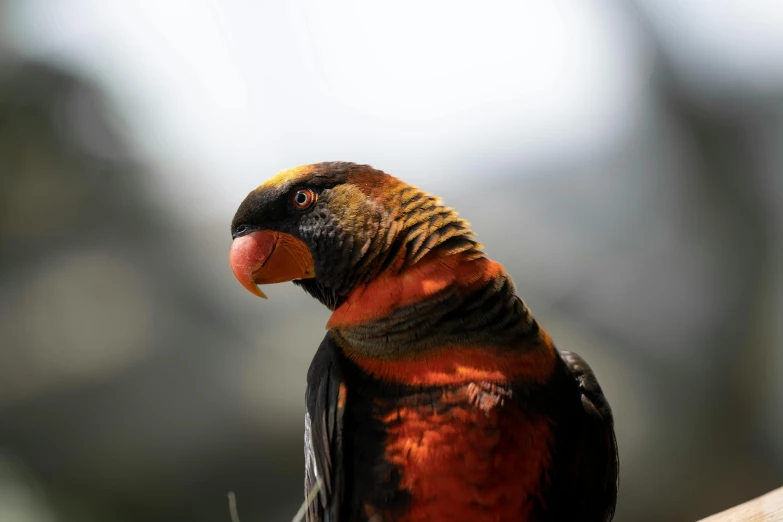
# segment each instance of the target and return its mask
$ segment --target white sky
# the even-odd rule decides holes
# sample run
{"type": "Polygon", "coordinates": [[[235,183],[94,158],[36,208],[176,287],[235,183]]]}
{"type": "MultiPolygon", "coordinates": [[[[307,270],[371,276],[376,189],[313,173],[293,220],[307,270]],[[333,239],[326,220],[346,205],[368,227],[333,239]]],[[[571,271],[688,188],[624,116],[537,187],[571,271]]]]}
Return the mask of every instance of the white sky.
{"type": "MultiPolygon", "coordinates": [[[[67,60],[109,88],[140,147],[162,171],[157,180],[163,193],[190,214],[205,215],[232,210],[244,194],[277,171],[299,164],[335,159],[366,162],[421,185],[456,181],[471,173],[464,166],[481,164],[481,157],[512,158],[520,165],[567,159],[575,162],[621,141],[641,111],[653,61],[638,32],[613,2],[602,0],[548,0],[544,2],[362,1],[152,0],[27,0],[18,3],[6,22],[20,47],[31,55],[67,60]]],[[[665,7],[653,21],[698,43],[695,49],[726,48],[726,64],[739,63],[748,71],[767,71],[778,56],[767,48],[783,41],[783,31],[774,32],[772,0],[741,4],[762,6],[743,18],[743,31],[758,25],[766,29],[742,38],[713,8],[678,8],[677,1],[642,2],[665,7]],[[742,48],[754,56],[751,67],[743,58],[742,48]]]]}

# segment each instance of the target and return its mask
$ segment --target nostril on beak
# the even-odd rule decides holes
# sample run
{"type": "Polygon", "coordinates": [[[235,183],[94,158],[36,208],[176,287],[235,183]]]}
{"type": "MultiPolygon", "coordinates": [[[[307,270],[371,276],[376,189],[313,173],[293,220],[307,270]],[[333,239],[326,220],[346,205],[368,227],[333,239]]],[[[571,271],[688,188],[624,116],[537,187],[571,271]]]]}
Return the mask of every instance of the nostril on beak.
{"type": "Polygon", "coordinates": [[[243,224],[238,226],[232,235],[232,239],[237,239],[235,238],[240,237],[248,233],[250,227],[245,224],[243,224]]]}

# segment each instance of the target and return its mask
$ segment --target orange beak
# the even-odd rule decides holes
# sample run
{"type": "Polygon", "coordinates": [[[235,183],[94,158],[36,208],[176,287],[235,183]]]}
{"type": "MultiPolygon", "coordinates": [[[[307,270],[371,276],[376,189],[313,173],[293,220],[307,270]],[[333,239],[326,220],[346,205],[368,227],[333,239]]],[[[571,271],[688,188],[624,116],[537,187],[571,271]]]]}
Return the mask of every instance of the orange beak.
{"type": "Polygon", "coordinates": [[[311,278],[315,276],[313,259],[306,244],[300,240],[288,234],[272,231],[256,231],[235,239],[232,244],[230,254],[230,262],[233,273],[239,282],[248,290],[259,297],[266,298],[262,291],[258,288],[257,284],[269,284],[301,279],[311,278]]]}

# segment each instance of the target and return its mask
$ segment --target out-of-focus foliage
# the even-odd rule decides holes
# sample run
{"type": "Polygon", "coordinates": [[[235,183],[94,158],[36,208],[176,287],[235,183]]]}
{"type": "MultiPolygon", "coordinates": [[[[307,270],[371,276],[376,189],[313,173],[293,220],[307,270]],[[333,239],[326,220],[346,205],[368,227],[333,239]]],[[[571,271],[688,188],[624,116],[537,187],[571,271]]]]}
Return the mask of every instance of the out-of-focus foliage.
{"type": "MultiPolygon", "coordinates": [[[[234,282],[227,265],[231,207],[273,171],[244,174],[218,170],[188,177],[189,157],[165,159],[141,149],[144,113],[127,125],[129,110],[112,81],[52,53],[34,58],[21,46],[23,27],[0,34],[0,522],[228,520],[225,493],[236,490],[242,520],[289,520],[301,501],[303,392],[306,367],[322,335],[327,312],[291,285],[269,288],[270,301],[257,301],[234,282]],[[225,180],[233,203],[200,213],[187,185],[220,184],[225,180]]],[[[471,221],[491,257],[505,263],[521,294],[561,347],[581,352],[596,370],[615,411],[622,466],[618,521],[693,520],[769,490],[783,482],[783,164],[783,75],[732,55],[712,56],[706,43],[690,54],[677,46],[677,36],[699,25],[698,13],[669,19],[665,7],[642,1],[630,29],[649,44],[655,62],[627,131],[591,151],[553,150],[532,159],[514,131],[489,143],[477,131],[474,147],[459,149],[446,132],[429,136],[428,154],[412,153],[391,138],[418,132],[415,115],[373,120],[388,152],[336,158],[316,147],[303,150],[301,162],[332,159],[368,161],[441,196],[471,221]],[[737,72],[739,80],[721,81],[721,66],[737,72]]],[[[260,165],[296,158],[297,132],[274,140],[289,144],[285,153],[263,143],[257,150],[260,165]]],[[[265,59],[257,67],[274,72],[292,66],[265,59]]],[[[0,3],[0,15],[25,9],[21,2],[0,3]]],[[[270,103],[262,91],[246,93],[260,104],[270,103]]],[[[527,126],[549,129],[545,120],[527,126]]],[[[614,15],[603,6],[596,17],[614,15]]]]}

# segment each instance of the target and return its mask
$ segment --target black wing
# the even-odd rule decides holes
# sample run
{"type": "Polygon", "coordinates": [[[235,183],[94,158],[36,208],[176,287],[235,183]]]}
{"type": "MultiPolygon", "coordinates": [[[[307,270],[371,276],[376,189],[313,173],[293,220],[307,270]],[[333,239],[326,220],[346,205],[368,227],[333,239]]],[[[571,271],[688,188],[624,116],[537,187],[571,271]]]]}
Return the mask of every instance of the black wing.
{"type": "Polygon", "coordinates": [[[306,522],[340,522],[340,509],[344,493],[343,444],[343,421],[346,399],[346,387],[340,371],[340,355],[328,334],[316,353],[308,371],[306,397],[305,438],[305,499],[309,501],[306,512],[306,522]],[[319,488],[316,494],[315,488],[319,488]]]}
{"type": "Polygon", "coordinates": [[[570,438],[570,449],[566,465],[571,499],[576,501],[581,520],[587,522],[608,522],[612,520],[616,504],[619,481],[619,463],[612,411],[591,368],[579,355],[568,351],[558,350],[561,357],[572,377],[577,382],[581,396],[581,410],[577,416],[579,420],[571,429],[570,438]]]}

